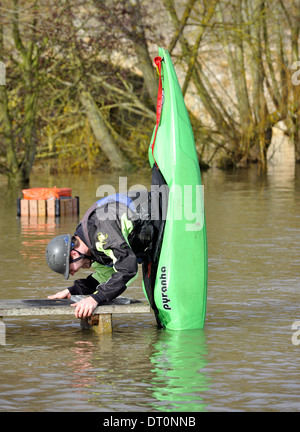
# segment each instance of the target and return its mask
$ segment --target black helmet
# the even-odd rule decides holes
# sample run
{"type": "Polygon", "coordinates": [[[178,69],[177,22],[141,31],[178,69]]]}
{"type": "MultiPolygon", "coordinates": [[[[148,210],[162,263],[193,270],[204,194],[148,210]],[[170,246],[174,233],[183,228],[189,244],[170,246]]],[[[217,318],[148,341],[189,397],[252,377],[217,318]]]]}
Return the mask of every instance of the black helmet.
{"type": "Polygon", "coordinates": [[[64,275],[65,279],[69,279],[69,275],[70,253],[71,249],[74,245],[72,243],[72,236],[68,234],[62,235],[57,236],[50,241],[46,249],[46,259],[47,263],[51,270],[64,275]]]}

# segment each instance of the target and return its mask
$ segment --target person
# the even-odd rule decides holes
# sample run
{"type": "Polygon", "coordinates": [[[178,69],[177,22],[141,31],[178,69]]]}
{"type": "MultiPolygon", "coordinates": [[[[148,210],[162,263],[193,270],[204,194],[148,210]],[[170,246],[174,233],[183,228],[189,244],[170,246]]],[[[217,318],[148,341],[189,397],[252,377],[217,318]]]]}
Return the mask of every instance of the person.
{"type": "Polygon", "coordinates": [[[86,213],[73,234],[59,235],[52,239],[48,244],[46,251],[46,260],[49,267],[54,271],[63,274],[66,279],[74,275],[81,269],[93,268],[94,272],[85,279],[75,280],[73,286],[47,297],[51,299],[58,299],[69,298],[73,295],[89,295],[85,299],[70,305],[75,307],[75,316],[79,318],[90,316],[95,308],[102,303],[110,301],[123,293],[128,285],[136,278],[138,269],[138,263],[143,261],[143,257],[153,238],[154,230],[151,219],[148,214],[149,194],[147,193],[143,203],[139,202],[140,207],[144,206],[145,212],[137,211],[133,201],[128,195],[118,194],[110,196],[96,202],[86,213]]]}
{"type": "MultiPolygon", "coordinates": [[[[155,266],[151,266],[154,254],[158,255],[158,239],[162,240],[162,202],[164,198],[158,190],[150,192],[144,191],[137,191],[130,194],[117,194],[103,198],[92,205],[87,211],[79,223],[73,235],[68,234],[57,236],[50,241],[46,249],[46,260],[49,267],[54,271],[63,275],[67,279],[75,274],[81,269],[93,268],[94,272],[84,279],[75,280],[72,286],[47,297],[51,299],[60,299],[69,298],[73,295],[83,295],[88,296],[80,301],[71,304],[75,309],[75,317],[80,318],[89,317],[97,306],[110,301],[122,294],[130,283],[137,277],[138,263],[143,263],[143,270],[145,289],[149,291],[148,299],[155,313],[156,311],[151,290],[155,276],[154,272],[155,266]]],[[[152,176],[156,184],[164,184],[160,174],[157,170],[152,176]]]]}

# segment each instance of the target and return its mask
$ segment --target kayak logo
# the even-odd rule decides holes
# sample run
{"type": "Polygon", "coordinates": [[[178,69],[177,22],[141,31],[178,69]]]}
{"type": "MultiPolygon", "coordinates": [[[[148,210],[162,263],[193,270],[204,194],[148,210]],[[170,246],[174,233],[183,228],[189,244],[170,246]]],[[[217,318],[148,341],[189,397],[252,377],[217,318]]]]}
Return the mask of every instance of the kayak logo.
{"type": "Polygon", "coordinates": [[[167,270],[165,266],[162,266],[161,268],[160,281],[161,285],[161,289],[163,308],[166,310],[171,310],[170,301],[167,294],[168,287],[167,282],[168,284],[167,277],[167,270]]]}

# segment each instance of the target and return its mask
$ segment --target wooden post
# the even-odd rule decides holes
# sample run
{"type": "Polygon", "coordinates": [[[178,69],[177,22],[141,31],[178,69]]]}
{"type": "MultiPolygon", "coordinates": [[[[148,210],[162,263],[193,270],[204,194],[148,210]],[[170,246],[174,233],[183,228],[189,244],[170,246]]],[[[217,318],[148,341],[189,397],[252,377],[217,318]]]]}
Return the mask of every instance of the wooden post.
{"type": "Polygon", "coordinates": [[[20,204],[21,212],[21,216],[28,216],[29,214],[29,201],[24,199],[21,199],[20,204]]]}
{"type": "Polygon", "coordinates": [[[48,199],[47,202],[47,216],[54,217],[55,215],[55,199],[48,199]]]}
{"type": "Polygon", "coordinates": [[[78,215],[79,211],[78,210],[78,201],[76,197],[74,198],[72,198],[72,213],[74,216],[78,215]]]}
{"type": "Polygon", "coordinates": [[[70,199],[65,199],[65,209],[66,215],[72,215],[73,211],[73,209],[72,198],[68,198],[70,199]]]}
{"type": "MultiPolygon", "coordinates": [[[[69,306],[78,299],[70,299],[53,300],[47,299],[24,299],[0,300],[0,317],[9,317],[16,316],[20,317],[41,316],[51,316],[68,315],[74,317],[74,308],[69,306]]],[[[81,318],[81,327],[85,329],[94,329],[99,335],[112,333],[112,314],[130,314],[133,318],[136,313],[150,313],[150,307],[148,302],[128,299],[120,296],[109,303],[96,307],[92,316],[87,318],[81,318]]]]}
{"type": "Polygon", "coordinates": [[[38,213],[38,201],[36,200],[29,200],[29,213],[31,217],[34,216],[32,217],[37,217],[38,213]]]}
{"type": "Polygon", "coordinates": [[[95,314],[88,318],[82,318],[81,321],[81,328],[83,329],[87,329],[91,328],[100,334],[108,333],[112,333],[112,314],[108,313],[104,314],[95,314]]]}
{"type": "Polygon", "coordinates": [[[60,199],[60,214],[61,216],[65,216],[66,212],[66,201],[64,199],[60,199]]]}
{"type": "Polygon", "coordinates": [[[100,314],[99,316],[99,320],[98,325],[94,326],[93,327],[97,333],[111,333],[112,331],[112,315],[110,314],[100,314]]]}
{"type": "Polygon", "coordinates": [[[33,200],[17,198],[17,216],[22,216],[43,217],[48,216],[52,217],[69,216],[73,215],[75,216],[79,216],[79,197],[75,196],[77,197],[52,198],[45,200],[46,199],[33,200]]]}
{"type": "Polygon", "coordinates": [[[42,200],[38,200],[38,215],[39,217],[43,217],[46,216],[46,200],[40,199],[42,200]]]}

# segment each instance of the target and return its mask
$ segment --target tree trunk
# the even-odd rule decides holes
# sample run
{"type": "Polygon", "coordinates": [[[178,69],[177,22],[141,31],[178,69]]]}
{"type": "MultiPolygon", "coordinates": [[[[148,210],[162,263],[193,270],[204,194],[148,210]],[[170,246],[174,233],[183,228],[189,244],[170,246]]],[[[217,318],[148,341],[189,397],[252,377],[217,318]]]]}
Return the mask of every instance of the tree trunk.
{"type": "MultiPolygon", "coordinates": [[[[293,110],[293,132],[292,137],[295,147],[295,154],[296,162],[300,164],[300,83],[298,78],[296,83],[292,86],[293,110]]],[[[292,60],[292,64],[298,64],[298,72],[300,64],[296,62],[300,61],[299,52],[299,46],[298,42],[300,33],[300,1],[296,0],[294,7],[294,19],[291,23],[291,28],[292,60]]]]}
{"type": "Polygon", "coordinates": [[[218,5],[218,15],[223,23],[224,25],[221,31],[221,41],[226,54],[234,85],[239,115],[239,122],[246,130],[251,122],[251,111],[247,86],[245,74],[244,53],[244,46],[242,30],[243,24],[241,4],[234,8],[233,15],[234,21],[236,25],[232,35],[233,43],[230,44],[228,37],[229,33],[225,26],[224,14],[220,2],[218,5]]]}
{"type": "Polygon", "coordinates": [[[298,84],[293,90],[293,91],[295,110],[293,118],[293,131],[292,138],[294,143],[295,149],[295,158],[297,163],[300,163],[300,84],[298,84]]]}
{"type": "Polygon", "coordinates": [[[140,40],[139,42],[135,42],[135,51],[139,61],[138,66],[141,70],[144,80],[147,91],[150,97],[152,103],[155,108],[157,101],[157,96],[158,80],[155,76],[155,70],[151,61],[149,55],[147,48],[140,40]]]}
{"type": "Polygon", "coordinates": [[[14,138],[12,124],[12,120],[9,112],[8,105],[8,100],[5,86],[0,86],[0,119],[2,120],[4,141],[6,150],[6,159],[7,165],[4,173],[13,176],[17,174],[18,170],[18,162],[17,157],[15,151],[14,138]]]}
{"type": "MultiPolygon", "coordinates": [[[[224,137],[231,142],[234,140],[235,134],[233,125],[230,121],[230,117],[226,112],[224,107],[220,105],[220,110],[218,104],[214,101],[216,100],[215,95],[211,95],[204,82],[204,74],[201,65],[197,60],[189,71],[193,80],[195,86],[205,108],[215,123],[218,130],[224,137]]],[[[174,0],[164,0],[164,3],[169,12],[175,28],[181,27],[181,23],[178,17],[175,9],[174,0]]],[[[193,50],[191,46],[182,34],[179,39],[180,41],[183,57],[188,65],[190,64],[191,54],[193,50]]],[[[209,22],[212,17],[216,3],[214,1],[209,9],[208,14],[203,19],[209,22]]],[[[212,90],[211,86],[209,90],[212,90]]],[[[202,38],[203,33],[201,33],[202,38]]]]}
{"type": "Polygon", "coordinates": [[[108,128],[105,123],[97,106],[90,92],[86,91],[82,91],[80,94],[80,100],[88,118],[95,137],[99,143],[104,153],[110,162],[111,168],[116,169],[127,169],[131,168],[131,164],[123,154],[115,143],[112,137],[108,128]]]}
{"type": "Polygon", "coordinates": [[[138,60],[138,66],[142,72],[146,88],[154,107],[156,107],[157,99],[157,93],[158,81],[155,76],[155,70],[151,58],[150,58],[145,34],[143,24],[140,1],[138,0],[133,1],[128,0],[127,3],[130,13],[130,17],[133,31],[129,34],[134,45],[134,47],[138,60]]]}
{"type": "MultiPolygon", "coordinates": [[[[34,30],[37,18],[33,17],[31,38],[26,46],[23,44],[19,29],[19,0],[13,0],[13,6],[12,25],[14,45],[18,52],[19,56],[19,60],[17,64],[22,78],[22,97],[20,99],[20,111],[24,113],[19,124],[15,124],[13,116],[9,109],[8,96],[6,86],[0,86],[0,113],[3,124],[3,129],[4,141],[6,148],[6,162],[5,173],[8,176],[10,183],[25,185],[29,184],[29,178],[35,156],[37,142],[36,137],[36,122],[38,91],[39,93],[38,64],[39,52],[35,40],[34,30]],[[17,153],[18,144],[22,151],[23,155],[21,161],[17,153]],[[15,130],[19,130],[17,134],[15,130]]],[[[0,44],[3,49],[3,41],[1,36],[0,44]]]]}

